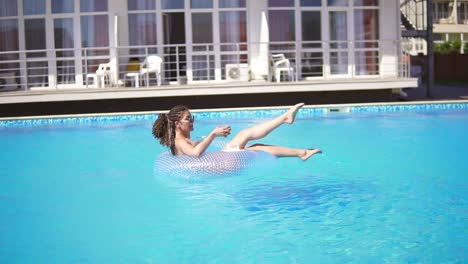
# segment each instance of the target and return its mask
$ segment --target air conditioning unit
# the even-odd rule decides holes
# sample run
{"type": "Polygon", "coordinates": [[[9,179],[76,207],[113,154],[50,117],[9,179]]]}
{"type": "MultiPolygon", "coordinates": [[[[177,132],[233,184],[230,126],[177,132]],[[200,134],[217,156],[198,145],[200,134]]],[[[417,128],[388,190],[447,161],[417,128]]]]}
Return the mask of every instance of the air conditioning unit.
{"type": "Polygon", "coordinates": [[[15,78],[15,74],[10,72],[5,72],[7,73],[0,73],[0,91],[8,91],[15,90],[18,88],[17,85],[15,78]]]}
{"type": "Polygon", "coordinates": [[[250,81],[249,66],[248,64],[226,64],[225,66],[225,70],[226,80],[231,81],[250,81]]]}

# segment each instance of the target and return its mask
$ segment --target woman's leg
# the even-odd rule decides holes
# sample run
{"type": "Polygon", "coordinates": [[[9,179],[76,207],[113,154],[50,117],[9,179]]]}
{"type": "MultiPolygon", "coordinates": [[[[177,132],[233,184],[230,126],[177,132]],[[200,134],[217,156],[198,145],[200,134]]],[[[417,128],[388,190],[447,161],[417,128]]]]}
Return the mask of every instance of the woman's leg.
{"type": "Polygon", "coordinates": [[[277,157],[296,157],[300,158],[304,161],[311,157],[311,156],[315,154],[321,153],[323,152],[319,149],[295,149],[286,147],[269,145],[259,144],[255,144],[253,145],[248,147],[245,149],[251,150],[255,150],[264,151],[269,153],[277,157]]]}
{"type": "Polygon", "coordinates": [[[284,123],[291,124],[294,122],[297,111],[304,105],[304,103],[300,103],[293,106],[285,113],[275,118],[257,125],[245,129],[241,131],[227,144],[225,148],[234,147],[234,148],[239,147],[240,149],[244,149],[248,141],[263,138],[276,128],[284,123]]]}

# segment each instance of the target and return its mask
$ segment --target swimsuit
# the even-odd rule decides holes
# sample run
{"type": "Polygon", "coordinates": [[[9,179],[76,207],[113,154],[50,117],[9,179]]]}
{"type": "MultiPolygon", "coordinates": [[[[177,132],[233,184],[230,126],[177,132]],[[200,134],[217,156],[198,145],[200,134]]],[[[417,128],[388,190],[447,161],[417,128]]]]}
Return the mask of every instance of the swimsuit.
{"type": "Polygon", "coordinates": [[[244,151],[244,149],[240,149],[238,144],[234,145],[236,146],[227,146],[221,151],[226,152],[233,152],[244,151]]]}

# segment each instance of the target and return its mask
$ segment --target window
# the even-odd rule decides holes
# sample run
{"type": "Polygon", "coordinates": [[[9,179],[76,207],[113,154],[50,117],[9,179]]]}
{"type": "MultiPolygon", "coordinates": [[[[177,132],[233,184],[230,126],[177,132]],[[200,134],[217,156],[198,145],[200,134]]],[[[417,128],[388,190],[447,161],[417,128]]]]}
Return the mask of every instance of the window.
{"type": "Polygon", "coordinates": [[[321,0],[301,0],[301,6],[306,7],[320,7],[321,5],[321,0]]]}
{"type": "Polygon", "coordinates": [[[270,42],[276,42],[295,41],[295,21],[294,10],[269,10],[269,26],[270,42]]]}
{"type": "Polygon", "coordinates": [[[294,0],[269,0],[268,2],[268,6],[271,7],[294,7],[294,0]]]}
{"type": "MultiPolygon", "coordinates": [[[[379,75],[379,34],[379,13],[377,8],[365,9],[358,7],[354,11],[354,25],[355,51],[354,55],[355,59],[355,75],[379,75]]],[[[372,1],[363,1],[363,5],[367,3],[373,5],[372,1]]]]}
{"type": "Polygon", "coordinates": [[[212,14],[210,13],[193,13],[192,16],[192,39],[194,44],[197,43],[212,43],[213,41],[212,18],[212,14]]]}
{"type": "Polygon", "coordinates": [[[331,74],[348,74],[348,45],[347,16],[347,11],[331,11],[329,14],[329,22],[330,44],[330,70],[331,74]]]}
{"type": "Polygon", "coordinates": [[[94,15],[90,16],[81,16],[81,27],[82,45],[84,48],[91,47],[101,47],[108,46],[108,22],[107,15],[94,15]]]}
{"type": "MultiPolygon", "coordinates": [[[[220,37],[220,43],[243,43],[247,42],[246,17],[246,11],[223,11],[219,13],[219,19],[220,27],[219,25],[220,37]]],[[[220,50],[238,50],[237,48],[231,45],[223,45],[220,50]]],[[[246,45],[239,45],[244,50],[246,50],[246,45]]]]}
{"type": "Polygon", "coordinates": [[[184,0],[162,0],[162,9],[184,9],[184,0]]]}
{"type": "Polygon", "coordinates": [[[136,10],[155,10],[155,1],[153,0],[128,0],[127,5],[128,3],[128,9],[129,11],[136,10]]]}
{"type": "MultiPolygon", "coordinates": [[[[0,52],[16,51],[19,49],[18,42],[18,23],[17,19],[0,19],[0,52]]],[[[10,54],[4,54],[0,55],[0,60],[13,60],[18,58],[18,53],[12,53],[10,54]]]]}
{"type": "Polygon", "coordinates": [[[321,15],[320,11],[301,11],[302,25],[302,38],[303,42],[302,45],[303,51],[301,54],[301,76],[302,78],[323,76],[323,57],[321,39],[321,15]]]}
{"type": "Polygon", "coordinates": [[[327,0],[327,5],[330,6],[348,6],[348,0],[327,0]]]}
{"type": "MultiPolygon", "coordinates": [[[[89,48],[108,47],[109,43],[108,14],[99,14],[95,15],[81,15],[81,28],[82,48],[89,48]]],[[[80,0],[80,12],[106,12],[108,8],[108,4],[107,0],[80,0]]],[[[99,55],[107,55],[110,51],[107,49],[89,49],[84,53],[85,57],[99,55]]],[[[87,61],[88,69],[86,70],[95,71],[98,65],[92,65],[87,61]]]]}
{"type": "MultiPolygon", "coordinates": [[[[25,19],[25,34],[26,50],[45,50],[46,48],[45,20],[45,19],[41,18],[39,19],[25,19]]],[[[44,57],[46,52],[39,52],[37,53],[27,53],[27,57],[44,57]]]]}
{"type": "Polygon", "coordinates": [[[74,54],[74,50],[59,50],[62,49],[74,49],[74,23],[72,18],[58,18],[54,20],[54,41],[56,52],[57,62],[56,60],[57,78],[57,84],[66,84],[75,83],[75,75],[74,54]]]}
{"type": "Polygon", "coordinates": [[[376,47],[377,43],[371,41],[377,41],[379,37],[379,32],[378,21],[379,19],[378,14],[378,10],[362,10],[357,9],[354,13],[354,26],[356,45],[357,48],[361,48],[365,47],[369,48],[372,47],[376,47]]]}
{"type": "MultiPolygon", "coordinates": [[[[211,13],[192,13],[192,39],[194,44],[193,51],[211,51],[214,47],[211,45],[207,45],[213,43],[213,32],[212,28],[213,22],[211,13]],[[199,43],[202,45],[195,45],[199,43]]],[[[192,56],[193,67],[193,74],[194,80],[207,80],[214,79],[214,56],[202,55],[192,56]]]]}
{"type": "Polygon", "coordinates": [[[198,8],[213,8],[213,0],[191,0],[191,8],[197,9],[198,8]]]}
{"type": "Polygon", "coordinates": [[[354,0],[354,5],[355,7],[362,6],[371,6],[378,7],[379,3],[378,4],[378,0],[354,0]]]}
{"type": "Polygon", "coordinates": [[[219,7],[222,8],[245,8],[246,6],[246,0],[219,0],[219,7]]]}
{"type": "Polygon", "coordinates": [[[108,10],[108,4],[107,0],[80,0],[80,11],[83,12],[104,12],[108,10]]]}
{"type": "Polygon", "coordinates": [[[18,12],[17,7],[17,0],[0,0],[0,17],[17,16],[18,12]]]}
{"type": "Polygon", "coordinates": [[[128,22],[129,30],[129,44],[133,46],[144,45],[157,45],[157,37],[156,33],[157,29],[156,20],[156,14],[152,13],[141,13],[137,14],[128,14],[128,22]]]}
{"type": "MultiPolygon", "coordinates": [[[[26,48],[28,51],[37,50],[42,50],[46,49],[45,19],[41,18],[39,19],[25,19],[25,36],[26,48]]],[[[35,61],[37,60],[31,61],[27,61],[27,82],[29,87],[46,86],[48,85],[48,61],[35,61]]],[[[39,52],[28,52],[26,56],[29,58],[45,57],[46,53],[43,51],[39,52]]]]}
{"type": "Polygon", "coordinates": [[[458,8],[458,23],[461,24],[468,24],[468,3],[460,3],[460,6],[458,8]]]}
{"type": "Polygon", "coordinates": [[[45,0],[23,0],[23,9],[24,15],[40,15],[45,14],[45,0]]]}
{"type": "Polygon", "coordinates": [[[73,13],[74,11],[74,1],[72,0],[52,0],[52,13],[73,13]]]}
{"type": "Polygon", "coordinates": [[[321,16],[320,11],[304,11],[301,13],[302,17],[302,40],[306,42],[311,41],[321,41],[321,16]]]}
{"type": "MultiPolygon", "coordinates": [[[[72,18],[54,19],[54,39],[55,49],[74,49],[74,26],[73,28],[74,23],[72,18]]],[[[61,51],[57,51],[57,57],[68,56],[74,56],[73,51],[67,51],[65,52],[61,51]]]]}
{"type": "Polygon", "coordinates": [[[434,5],[433,11],[434,23],[447,23],[449,22],[445,20],[449,17],[448,6],[449,2],[435,2],[434,5]]]}

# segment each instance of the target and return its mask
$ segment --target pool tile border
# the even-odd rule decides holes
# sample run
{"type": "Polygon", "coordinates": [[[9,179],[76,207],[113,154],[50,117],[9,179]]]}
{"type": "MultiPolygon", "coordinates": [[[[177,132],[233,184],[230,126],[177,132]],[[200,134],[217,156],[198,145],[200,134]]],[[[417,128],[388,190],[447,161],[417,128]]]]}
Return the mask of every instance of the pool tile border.
{"type": "MultiPolygon", "coordinates": [[[[468,101],[449,101],[445,102],[402,103],[388,104],[367,104],[345,105],[327,105],[304,107],[299,113],[301,117],[304,117],[333,112],[348,112],[352,113],[377,112],[394,112],[417,111],[452,110],[461,110],[468,109],[468,101]]],[[[0,120],[0,128],[11,127],[27,127],[62,124],[80,124],[109,123],[135,121],[155,120],[160,112],[144,112],[142,113],[97,114],[91,115],[48,117],[34,117],[15,119],[4,119],[0,120]]],[[[192,110],[198,119],[236,118],[260,118],[278,115],[285,112],[288,107],[269,107],[267,108],[228,109],[192,110]]]]}

